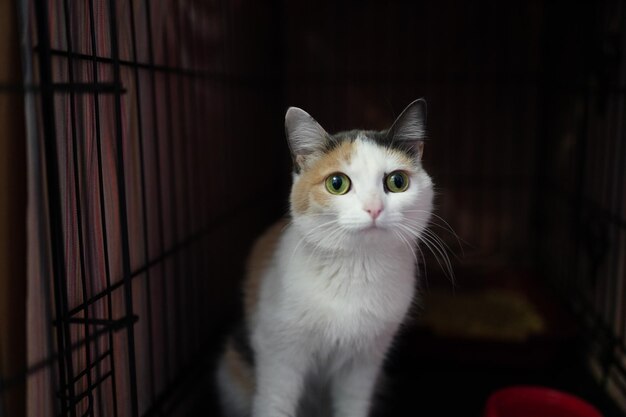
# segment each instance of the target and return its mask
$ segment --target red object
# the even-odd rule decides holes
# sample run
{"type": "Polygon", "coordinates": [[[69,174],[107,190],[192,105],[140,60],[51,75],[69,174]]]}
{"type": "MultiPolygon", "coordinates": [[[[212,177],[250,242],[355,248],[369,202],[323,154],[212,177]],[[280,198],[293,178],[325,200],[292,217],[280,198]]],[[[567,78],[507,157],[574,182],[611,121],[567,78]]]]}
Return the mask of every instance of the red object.
{"type": "Polygon", "coordinates": [[[602,417],[601,413],[594,407],[578,397],[550,388],[527,386],[521,386],[502,389],[495,392],[488,399],[483,417],[602,417]]]}

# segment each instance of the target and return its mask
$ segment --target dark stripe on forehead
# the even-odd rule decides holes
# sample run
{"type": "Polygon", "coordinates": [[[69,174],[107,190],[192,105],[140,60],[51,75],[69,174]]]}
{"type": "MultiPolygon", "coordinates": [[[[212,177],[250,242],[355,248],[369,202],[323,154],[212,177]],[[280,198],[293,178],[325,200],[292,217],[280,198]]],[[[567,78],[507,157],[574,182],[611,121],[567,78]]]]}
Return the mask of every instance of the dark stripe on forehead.
{"type": "Polygon", "coordinates": [[[354,142],[359,135],[370,140],[383,147],[397,150],[406,154],[410,157],[415,158],[418,156],[415,148],[403,141],[392,141],[388,136],[388,130],[379,131],[365,130],[351,130],[349,131],[342,131],[330,136],[330,140],[327,140],[324,145],[324,152],[326,153],[331,151],[342,143],[347,141],[354,142]]]}
{"type": "Polygon", "coordinates": [[[328,153],[332,151],[338,147],[342,144],[346,142],[354,142],[357,136],[360,131],[356,130],[346,131],[339,132],[330,136],[324,143],[323,152],[328,153]]]}

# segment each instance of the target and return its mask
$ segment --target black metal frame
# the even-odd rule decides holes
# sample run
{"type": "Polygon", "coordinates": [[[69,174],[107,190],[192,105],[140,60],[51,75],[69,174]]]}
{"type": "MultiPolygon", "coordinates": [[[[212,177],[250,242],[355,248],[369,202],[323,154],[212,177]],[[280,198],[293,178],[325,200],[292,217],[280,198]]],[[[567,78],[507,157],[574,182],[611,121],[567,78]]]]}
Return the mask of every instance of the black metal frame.
{"type": "MultiPolygon", "coordinates": [[[[52,240],[56,317],[59,368],[61,408],[62,415],[76,416],[75,406],[87,396],[89,402],[88,416],[94,402],[92,395],[96,387],[110,376],[115,391],[113,332],[122,329],[126,330],[128,341],[128,362],[130,379],[132,416],[138,416],[135,346],[133,326],[137,319],[133,312],[131,279],[137,275],[131,273],[129,248],[121,117],[121,95],[123,91],[121,85],[116,19],[110,17],[111,56],[109,60],[114,70],[114,80],[109,91],[115,95],[115,110],[117,153],[116,164],[119,193],[119,207],[122,242],[123,278],[119,283],[123,288],[127,315],[123,319],[114,320],[112,316],[112,291],[116,290],[111,284],[107,238],[103,232],[107,290],[88,301],[80,202],[80,198],[76,198],[82,286],[84,303],[71,311],[68,305],[65,266],[63,221],[61,213],[59,170],[57,163],[55,112],[51,64],[53,52],[50,45],[48,21],[49,17],[47,1],[37,1],[35,7],[38,38],[37,50],[39,58],[44,139],[46,155],[51,236],[52,240]],[[92,360],[89,345],[85,350],[88,368],[79,372],[74,371],[72,363],[72,337],[70,330],[71,324],[84,325],[85,336],[84,343],[89,344],[91,337],[108,336],[109,350],[92,360]],[[102,297],[107,297],[108,318],[89,318],[89,305],[102,297]],[[89,391],[80,393],[75,393],[74,384],[85,375],[89,391]],[[110,371],[100,376],[98,363],[106,359],[110,360],[110,371]],[[91,367],[96,369],[96,381],[91,380],[91,367]],[[100,329],[90,336],[90,326],[100,329]],[[74,317],[82,312],[82,318],[74,317]]],[[[94,19],[93,1],[89,1],[92,53],[92,57],[81,57],[93,61],[94,85],[83,85],[83,92],[93,94],[96,126],[101,218],[103,222],[100,227],[106,231],[105,199],[103,186],[102,149],[99,124],[100,120],[98,95],[105,92],[98,88],[98,59],[94,19]]],[[[69,86],[74,86],[72,41],[68,0],[63,1],[66,31],[69,86]]],[[[71,119],[75,193],[80,197],[75,113],[71,111],[71,119]]],[[[109,16],[116,16],[116,2],[109,1],[109,16]]],[[[77,92],[69,89],[71,108],[75,109],[74,97],[77,92]]],[[[113,395],[115,417],[117,413],[116,395],[113,395]]],[[[135,33],[133,29],[133,44],[136,48],[135,33]]]]}

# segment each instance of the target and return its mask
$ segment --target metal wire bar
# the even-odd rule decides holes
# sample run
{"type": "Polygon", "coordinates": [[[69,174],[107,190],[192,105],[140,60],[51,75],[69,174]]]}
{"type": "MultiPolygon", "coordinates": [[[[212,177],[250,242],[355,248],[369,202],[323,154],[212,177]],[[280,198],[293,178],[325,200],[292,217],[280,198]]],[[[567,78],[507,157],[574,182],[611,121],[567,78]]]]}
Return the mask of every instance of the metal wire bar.
{"type": "MultiPolygon", "coordinates": [[[[74,199],[78,242],[79,266],[79,271],[81,284],[82,298],[84,299],[88,298],[87,279],[87,275],[85,263],[85,252],[86,248],[84,243],[83,224],[83,217],[81,197],[82,195],[80,184],[79,163],[79,151],[77,133],[77,123],[76,118],[77,108],[74,94],[70,93],[69,97],[70,105],[70,112],[71,148],[73,171],[74,199]]],[[[73,49],[73,45],[71,27],[71,20],[68,3],[68,0],[64,0],[63,5],[64,23],[67,48],[70,53],[73,49]]],[[[90,331],[88,323],[89,317],[89,309],[87,306],[82,312],[85,322],[83,329],[88,340],[90,331]]],[[[71,58],[67,62],[68,74],[68,80],[70,85],[74,83],[74,64],[71,58]]],[[[91,397],[92,387],[91,373],[87,372],[87,391],[90,398],[90,404],[94,404],[91,397]]],[[[84,350],[86,363],[91,364],[91,345],[87,343],[84,350]]],[[[74,381],[71,380],[66,383],[73,385],[74,381]]]]}
{"type": "MultiPolygon", "coordinates": [[[[111,83],[101,83],[95,82],[91,83],[77,82],[70,83],[54,82],[50,84],[50,88],[53,92],[76,94],[95,94],[99,93],[103,94],[126,93],[126,91],[122,86],[111,83]]],[[[20,94],[33,93],[37,93],[41,92],[41,86],[37,85],[24,85],[4,84],[0,83],[0,93],[16,93],[20,94]]]]}
{"type": "MultiPolygon", "coordinates": [[[[103,258],[106,288],[111,288],[111,277],[109,251],[109,246],[107,234],[107,225],[105,204],[104,183],[102,155],[102,144],[100,118],[100,105],[98,92],[94,92],[93,96],[94,116],[96,143],[96,153],[98,177],[98,195],[99,199],[100,229],[102,233],[103,258]]],[[[97,46],[93,0],[89,0],[88,6],[89,10],[90,42],[92,55],[91,59],[92,65],[93,79],[94,83],[98,83],[99,76],[98,72],[97,51],[97,46]]],[[[113,393],[112,404],[114,417],[118,417],[117,390],[116,379],[114,375],[111,379],[111,384],[113,393]]],[[[106,297],[107,313],[107,321],[113,321],[113,310],[111,293],[109,292],[106,297]]],[[[113,332],[108,333],[108,341],[109,349],[113,348],[113,332]]],[[[110,363],[111,369],[115,369],[115,355],[112,350],[110,358],[110,363]]],[[[86,299],[82,301],[85,303],[86,299]]],[[[74,314],[67,314],[70,316],[74,314]]]]}
{"type": "MultiPolygon", "coordinates": [[[[242,85],[272,84],[279,80],[273,76],[250,74],[236,74],[227,71],[223,72],[211,70],[200,70],[177,66],[156,64],[153,62],[147,62],[133,61],[125,59],[119,59],[119,65],[125,67],[137,68],[160,73],[165,73],[174,74],[195,79],[203,79],[242,85]]],[[[71,57],[75,59],[92,60],[91,56],[87,54],[75,52],[70,54],[68,51],[57,49],[51,49],[50,52],[53,56],[71,57]]],[[[98,63],[109,64],[113,64],[112,58],[104,56],[96,56],[98,63]]],[[[39,47],[35,47],[36,53],[39,47]]]]}
{"type": "MultiPolygon", "coordinates": [[[[158,222],[157,235],[157,242],[160,253],[166,253],[164,233],[165,226],[164,224],[162,182],[161,157],[160,147],[162,137],[159,133],[159,129],[157,116],[157,93],[155,71],[149,71],[151,96],[152,129],[154,137],[156,192],[156,214],[158,222]]],[[[148,61],[150,66],[154,66],[154,47],[153,42],[154,36],[152,30],[152,18],[150,2],[145,2],[145,13],[147,36],[151,40],[148,44],[148,61]]],[[[160,262],[161,293],[161,297],[160,301],[163,305],[167,305],[166,267],[165,262],[160,262]]],[[[164,349],[163,356],[163,367],[166,380],[170,379],[169,371],[170,367],[169,349],[164,349]]],[[[168,346],[169,338],[169,331],[168,324],[166,321],[162,327],[163,338],[162,339],[163,346],[168,346]]],[[[152,262],[147,262],[148,269],[157,263],[152,262]]]]}
{"type": "MultiPolygon", "coordinates": [[[[47,111],[42,114],[45,153],[47,162],[46,167],[47,189],[49,201],[50,234],[52,242],[51,248],[52,254],[55,306],[57,318],[63,316],[67,303],[66,269],[64,262],[65,257],[62,225],[61,192],[59,184],[59,174],[56,131],[53,91],[51,87],[52,81],[50,42],[48,35],[50,31],[48,20],[48,3],[44,0],[38,0],[35,4],[35,11],[37,27],[38,41],[41,49],[39,63],[39,74],[41,86],[41,97],[42,105],[47,111]]],[[[71,343],[71,335],[68,322],[66,324],[57,326],[57,347],[59,354],[59,376],[61,385],[67,381],[69,376],[74,375],[71,353],[66,352],[65,346],[71,343]]],[[[76,416],[75,411],[62,401],[61,410],[64,415],[76,416]]],[[[72,385],[69,389],[70,395],[74,394],[72,385]]]]}
{"type": "MultiPolygon", "coordinates": [[[[146,174],[144,146],[144,129],[142,117],[141,98],[141,86],[138,67],[134,67],[135,97],[137,104],[137,119],[140,173],[141,202],[141,206],[143,233],[144,262],[149,261],[148,215],[147,210],[146,185],[146,174]]],[[[154,346],[154,340],[152,328],[153,321],[150,270],[146,268],[145,273],[146,277],[145,282],[145,294],[147,302],[147,318],[146,318],[148,330],[148,359],[150,364],[149,371],[149,380],[150,394],[153,401],[156,394],[154,372],[155,366],[153,346],[154,346]]],[[[135,18],[133,2],[127,2],[130,15],[132,49],[132,56],[134,61],[137,61],[137,47],[135,18]]]]}
{"type": "MultiPolygon", "coordinates": [[[[172,78],[178,73],[174,71],[167,71],[165,74],[165,93],[166,111],[167,115],[166,120],[167,125],[166,130],[167,157],[168,171],[170,175],[169,190],[171,194],[169,200],[170,204],[169,209],[170,211],[171,235],[176,242],[179,238],[179,220],[178,207],[176,203],[179,179],[176,171],[175,152],[174,146],[175,142],[174,122],[173,119],[175,113],[172,107],[172,86],[173,82],[172,78]]],[[[175,325],[174,332],[174,338],[177,342],[174,346],[174,355],[177,367],[181,367],[184,362],[183,357],[182,344],[183,346],[182,335],[183,321],[180,303],[180,280],[174,279],[173,283],[174,310],[173,308],[175,325]]],[[[177,252],[172,258],[174,271],[179,276],[185,276],[182,264],[177,252]]],[[[164,59],[166,63],[171,63],[170,53],[170,49],[167,43],[167,38],[164,36],[162,40],[164,51],[164,59]]],[[[184,136],[179,140],[185,140],[184,136]]]]}
{"type": "MultiPolygon", "coordinates": [[[[132,292],[132,284],[130,274],[130,248],[128,232],[128,225],[124,160],[124,146],[122,120],[121,94],[117,93],[114,100],[115,116],[115,126],[117,150],[116,168],[117,178],[117,186],[119,191],[118,200],[118,207],[120,218],[120,222],[122,265],[124,276],[124,296],[126,315],[130,316],[134,315],[132,292]]],[[[137,417],[139,413],[137,387],[135,338],[133,326],[128,326],[127,331],[129,379],[130,384],[131,412],[133,417],[137,417]]],[[[111,55],[113,67],[113,77],[115,83],[120,84],[121,80],[118,43],[117,10],[115,0],[109,0],[109,33],[111,45],[111,55]]]]}

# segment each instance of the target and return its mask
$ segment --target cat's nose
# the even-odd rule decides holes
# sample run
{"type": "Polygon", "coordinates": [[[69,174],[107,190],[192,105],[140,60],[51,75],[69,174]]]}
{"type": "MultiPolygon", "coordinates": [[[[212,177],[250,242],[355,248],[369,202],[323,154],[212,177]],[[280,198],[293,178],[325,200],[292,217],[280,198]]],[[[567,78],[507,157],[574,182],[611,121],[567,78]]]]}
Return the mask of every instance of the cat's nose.
{"type": "Polygon", "coordinates": [[[376,220],[380,215],[383,210],[383,207],[382,203],[374,203],[376,204],[371,204],[363,208],[368,213],[369,213],[373,220],[376,220]]]}

